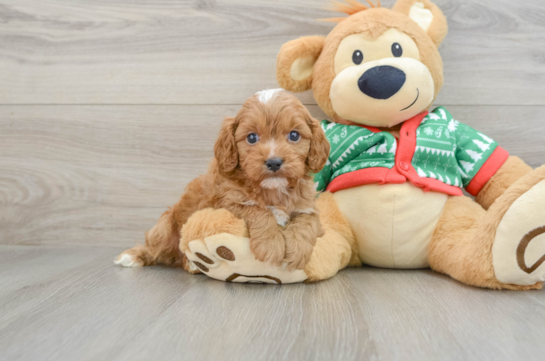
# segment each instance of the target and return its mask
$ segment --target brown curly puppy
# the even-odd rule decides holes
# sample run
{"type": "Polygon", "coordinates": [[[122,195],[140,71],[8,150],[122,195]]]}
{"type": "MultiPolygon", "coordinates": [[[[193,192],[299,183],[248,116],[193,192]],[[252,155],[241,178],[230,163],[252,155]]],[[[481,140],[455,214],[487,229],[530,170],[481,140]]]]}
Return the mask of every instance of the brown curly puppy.
{"type": "Polygon", "coordinates": [[[258,260],[278,265],[285,263],[292,269],[302,269],[310,258],[316,239],[323,233],[315,205],[315,190],[310,174],[321,170],[328,158],[330,147],[318,122],[295,97],[281,89],[261,91],[249,99],[235,117],[225,119],[214,149],[215,156],[206,175],[201,176],[190,183],[178,203],[163,214],[155,226],[147,233],[145,246],[139,245],[122,253],[115,262],[126,267],[160,264],[181,266],[190,271],[190,265],[183,255],[187,245],[180,241],[182,227],[194,212],[207,208],[224,208],[245,221],[249,229],[252,251],[258,260]]]}

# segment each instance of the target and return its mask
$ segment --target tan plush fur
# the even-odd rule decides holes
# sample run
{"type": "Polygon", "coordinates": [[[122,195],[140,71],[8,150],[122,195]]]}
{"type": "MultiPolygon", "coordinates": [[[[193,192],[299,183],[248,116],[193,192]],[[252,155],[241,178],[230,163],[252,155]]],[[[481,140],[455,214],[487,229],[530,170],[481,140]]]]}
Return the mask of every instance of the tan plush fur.
{"type": "MultiPolygon", "coordinates": [[[[355,0],[346,0],[346,3],[339,2],[337,1],[333,1],[333,5],[331,8],[332,11],[341,12],[350,15],[366,10],[370,8],[380,7],[381,4],[379,0],[376,5],[369,0],[367,0],[368,6],[359,2],[355,0]]],[[[336,18],[339,19],[344,20],[344,18],[336,18]]]]}
{"type": "Polygon", "coordinates": [[[351,257],[348,266],[360,266],[361,264],[358,253],[358,248],[355,236],[348,222],[339,209],[333,196],[330,192],[323,192],[317,200],[317,207],[320,212],[320,218],[324,226],[334,231],[346,240],[350,247],[351,251],[351,257]]]}
{"type": "Polygon", "coordinates": [[[494,289],[526,290],[542,288],[542,282],[529,286],[524,286],[505,284],[498,282],[495,277],[492,262],[492,247],[498,225],[509,208],[519,197],[545,178],[545,165],[520,179],[493,203],[489,210],[485,211],[481,206],[466,197],[453,197],[448,201],[429,248],[429,261],[432,269],[447,274],[456,279],[470,285],[494,289]]]}
{"type": "Polygon", "coordinates": [[[320,214],[320,218],[324,231],[324,235],[318,238],[311,257],[304,270],[308,277],[307,282],[314,282],[330,278],[337,274],[338,271],[343,269],[348,266],[353,267],[362,265],[358,255],[358,248],[355,236],[348,222],[337,206],[332,194],[328,192],[324,192],[319,197],[316,204],[320,214]]]}
{"type": "Polygon", "coordinates": [[[308,276],[307,282],[314,282],[327,279],[332,277],[338,273],[338,271],[343,269],[348,265],[351,258],[351,250],[345,239],[336,232],[329,228],[325,228],[325,236],[318,238],[311,257],[304,269],[305,272],[308,276]]]}
{"type": "Polygon", "coordinates": [[[443,13],[434,3],[429,0],[398,0],[391,10],[399,12],[406,15],[409,15],[411,7],[416,3],[419,2],[423,3],[425,8],[431,11],[433,15],[433,20],[428,29],[426,33],[433,41],[438,48],[448,33],[448,27],[447,20],[443,13]]]}
{"type": "Polygon", "coordinates": [[[513,156],[511,156],[498,171],[485,185],[476,197],[476,202],[480,204],[486,211],[495,201],[501,195],[513,184],[522,177],[532,172],[532,168],[525,163],[520,158],[513,156]]]}
{"type": "MultiPolygon", "coordinates": [[[[345,0],[345,3],[332,0],[332,6],[328,9],[332,11],[344,13],[350,16],[359,12],[367,10],[373,8],[381,7],[381,3],[380,0],[377,1],[377,4],[373,4],[370,0],[367,0],[368,6],[361,3],[355,0],[345,0]]],[[[319,20],[337,23],[344,21],[347,17],[335,17],[333,18],[321,19],[319,20]]]]}
{"type": "Polygon", "coordinates": [[[302,92],[311,88],[312,84],[312,76],[301,80],[296,80],[292,78],[291,73],[292,66],[297,59],[303,59],[310,56],[315,62],[318,58],[322,50],[325,39],[325,37],[319,36],[307,36],[289,42],[283,45],[278,58],[277,69],[277,80],[281,87],[294,92],[302,92]]]}
{"type": "Polygon", "coordinates": [[[192,215],[184,225],[182,226],[180,242],[180,250],[185,253],[188,249],[187,244],[193,240],[202,239],[220,233],[228,233],[240,237],[247,237],[249,236],[247,228],[244,220],[235,217],[232,213],[225,209],[219,209],[207,208],[192,215]]]}
{"type": "MultiPolygon", "coordinates": [[[[188,268],[179,249],[180,231],[191,215],[197,211],[207,208],[223,208],[246,222],[249,229],[252,251],[258,260],[275,264],[286,262],[291,269],[302,269],[310,258],[317,237],[323,234],[315,204],[315,190],[309,174],[323,168],[329,153],[329,145],[317,120],[313,119],[306,108],[293,96],[281,91],[264,104],[257,95],[249,99],[234,118],[226,118],[215,146],[215,156],[210,165],[208,173],[191,182],[179,202],[161,216],[157,224],[146,234],[146,246],[138,246],[125,252],[141,265],[166,264],[181,264],[188,268]],[[275,172],[268,169],[264,161],[272,157],[277,157],[283,160],[281,168],[275,172]],[[280,226],[270,206],[290,217],[285,228],[280,226]],[[246,139],[250,133],[258,134],[259,141],[251,145],[246,139]],[[297,131],[301,138],[296,142],[288,139],[291,131],[297,131]]],[[[199,234],[217,228],[227,230],[239,227],[241,223],[221,225],[221,220],[209,220],[210,224],[198,223],[198,228],[202,227],[200,233],[194,229],[186,230],[192,234],[199,234]]],[[[182,230],[182,251],[190,239],[185,237],[182,230]]]]}

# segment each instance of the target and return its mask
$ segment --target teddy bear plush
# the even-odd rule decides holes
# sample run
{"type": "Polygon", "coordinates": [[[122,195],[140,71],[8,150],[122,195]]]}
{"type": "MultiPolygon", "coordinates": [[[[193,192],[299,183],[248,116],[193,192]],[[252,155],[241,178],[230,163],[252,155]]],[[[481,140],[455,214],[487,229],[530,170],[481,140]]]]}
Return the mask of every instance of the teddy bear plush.
{"type": "Polygon", "coordinates": [[[331,145],[329,160],[321,172],[315,175],[316,188],[320,193],[317,203],[325,235],[317,240],[311,259],[303,269],[292,272],[256,261],[251,252],[244,222],[239,221],[235,232],[232,227],[238,220],[223,210],[204,210],[193,215],[184,227],[182,242],[189,244],[188,260],[196,259],[193,254],[206,252],[212,261],[206,273],[211,277],[227,281],[284,283],[321,280],[331,277],[344,267],[365,264],[378,267],[407,269],[430,268],[467,284],[484,288],[524,290],[541,288],[545,277],[545,166],[534,170],[517,157],[512,156],[492,139],[455,119],[447,109],[441,107],[428,111],[443,86],[443,64],[438,48],[447,33],[447,21],[441,10],[429,0],[398,0],[391,10],[372,4],[366,6],[353,0],[334,5],[348,17],[330,19],[338,23],[328,36],[308,36],[288,42],[281,48],[277,63],[277,79],[282,87],[293,92],[312,90],[317,103],[332,120],[322,122],[322,127],[331,145]],[[218,250],[229,249],[229,258],[222,257],[218,250]],[[212,218],[219,220],[208,226],[203,220],[212,218]],[[463,189],[476,198],[464,196],[463,189]]]}

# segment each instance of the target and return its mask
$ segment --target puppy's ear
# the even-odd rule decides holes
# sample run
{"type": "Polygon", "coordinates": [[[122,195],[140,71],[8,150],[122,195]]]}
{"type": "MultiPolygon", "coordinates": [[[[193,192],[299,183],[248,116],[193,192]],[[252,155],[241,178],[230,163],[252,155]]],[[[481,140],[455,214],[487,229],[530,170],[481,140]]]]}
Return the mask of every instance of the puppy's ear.
{"type": "Polygon", "coordinates": [[[217,160],[220,171],[224,173],[228,173],[232,171],[237,167],[239,159],[238,156],[238,152],[234,135],[236,128],[236,121],[234,117],[225,117],[223,124],[216,142],[214,148],[215,157],[217,160]]]}
{"type": "Polygon", "coordinates": [[[308,114],[307,123],[311,129],[312,135],[309,153],[307,159],[307,165],[311,173],[316,173],[320,172],[325,165],[329,157],[330,149],[330,145],[326,137],[324,132],[321,127],[319,121],[314,118],[308,114]]]}
{"type": "Polygon", "coordinates": [[[398,0],[396,4],[394,5],[393,10],[404,14],[408,16],[422,28],[437,46],[439,46],[447,34],[448,30],[447,20],[442,11],[430,0],[398,0]]]}
{"type": "Polygon", "coordinates": [[[325,42],[325,37],[321,36],[306,36],[289,42],[283,45],[277,59],[277,80],[281,87],[292,92],[302,92],[310,89],[312,85],[312,76],[314,65],[321,53],[325,42]]]}

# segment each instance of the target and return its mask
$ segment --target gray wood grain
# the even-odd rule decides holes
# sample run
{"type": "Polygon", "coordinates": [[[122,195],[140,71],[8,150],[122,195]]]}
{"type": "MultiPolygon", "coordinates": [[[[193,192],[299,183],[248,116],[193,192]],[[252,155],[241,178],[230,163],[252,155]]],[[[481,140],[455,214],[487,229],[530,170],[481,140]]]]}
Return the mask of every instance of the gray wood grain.
{"type": "MultiPolygon", "coordinates": [[[[236,114],[239,106],[0,106],[0,244],[76,244],[90,246],[131,246],[136,242],[143,242],[143,233],[151,228],[162,212],[177,201],[187,183],[206,171],[220,124],[224,116],[236,114]]],[[[509,151],[519,156],[534,167],[545,163],[544,121],[545,106],[526,107],[453,106],[448,108],[459,120],[477,128],[495,139],[509,151]]],[[[317,106],[310,106],[311,112],[320,119],[325,117],[317,106]]]]}
{"type": "MultiPolygon", "coordinates": [[[[286,0],[268,1],[246,0],[164,0],[159,2],[146,0],[80,1],[0,0],[0,104],[239,104],[255,91],[276,86],[275,73],[276,56],[282,44],[299,36],[320,34],[325,36],[334,25],[314,20],[338,15],[325,10],[330,0],[286,0]]],[[[541,0],[514,1],[502,0],[435,0],[449,19],[450,33],[441,49],[444,58],[446,85],[439,98],[439,102],[446,105],[468,104],[477,105],[545,105],[545,3],[541,0]]],[[[314,104],[311,93],[300,96],[307,104],[314,104]]],[[[384,0],[384,6],[392,6],[393,0],[384,0]]]]}
{"type": "MultiPolygon", "coordinates": [[[[311,285],[270,286],[227,284],[171,268],[121,269],[111,262],[120,251],[144,240],[143,236],[165,209],[176,201],[189,180],[205,172],[222,117],[235,114],[242,102],[259,89],[275,87],[275,57],[282,43],[303,35],[327,34],[333,25],[313,20],[337,15],[324,10],[330,0],[158,0],[47,0],[0,0],[0,273],[0,360],[10,360],[325,360],[543,360],[545,352],[545,292],[494,292],[468,287],[430,271],[396,271],[367,268],[345,270],[329,281],[311,285]]],[[[447,106],[455,117],[499,141],[501,145],[535,167],[545,163],[545,65],[545,3],[541,0],[435,0],[449,18],[450,32],[440,51],[444,57],[446,84],[436,103],[447,106]]],[[[325,118],[308,92],[299,96],[317,118],[325,118]]],[[[394,0],[382,0],[389,7],[394,0]]]]}
{"type": "Polygon", "coordinates": [[[0,246],[0,283],[9,282],[11,287],[0,290],[0,360],[161,360],[165,359],[196,360],[450,360],[541,360],[544,352],[545,299],[542,292],[511,292],[489,291],[468,287],[430,271],[398,271],[363,268],[345,270],[331,280],[311,285],[303,284],[284,286],[230,284],[209,279],[202,275],[192,276],[178,269],[155,267],[144,269],[124,269],[112,265],[112,258],[122,248],[94,247],[60,247],[0,246]],[[36,261],[39,267],[47,263],[47,272],[37,277],[34,267],[36,261]]]}

